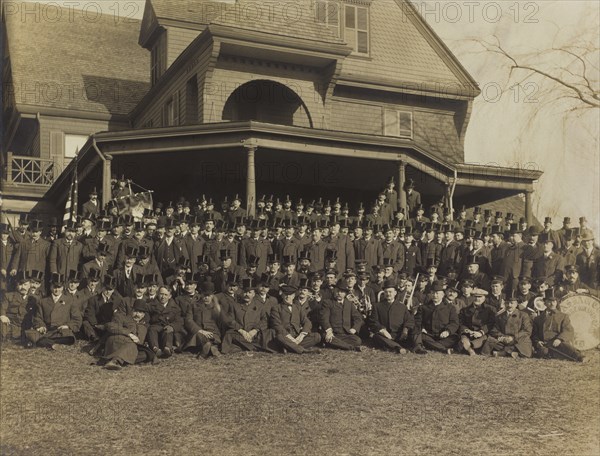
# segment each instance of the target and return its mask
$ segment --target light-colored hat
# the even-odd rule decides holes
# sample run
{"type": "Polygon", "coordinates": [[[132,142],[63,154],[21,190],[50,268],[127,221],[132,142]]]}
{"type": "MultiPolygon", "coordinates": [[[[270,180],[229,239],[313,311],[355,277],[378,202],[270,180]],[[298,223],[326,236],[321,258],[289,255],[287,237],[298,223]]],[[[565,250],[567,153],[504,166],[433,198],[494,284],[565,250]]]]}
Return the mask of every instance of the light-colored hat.
{"type": "Polygon", "coordinates": [[[471,294],[474,296],[487,296],[488,294],[489,293],[485,290],[480,288],[475,288],[472,292],[471,294]]]}

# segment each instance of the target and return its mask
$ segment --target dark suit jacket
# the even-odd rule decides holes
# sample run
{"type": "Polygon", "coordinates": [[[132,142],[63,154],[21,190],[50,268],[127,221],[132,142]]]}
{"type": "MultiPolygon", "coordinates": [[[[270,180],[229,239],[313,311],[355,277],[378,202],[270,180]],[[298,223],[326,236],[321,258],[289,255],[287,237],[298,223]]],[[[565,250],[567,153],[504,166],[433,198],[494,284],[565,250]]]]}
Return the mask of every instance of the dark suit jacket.
{"type": "Polygon", "coordinates": [[[263,331],[267,329],[267,323],[268,317],[263,307],[255,299],[247,305],[241,303],[236,300],[231,307],[229,315],[226,316],[226,326],[230,329],[236,330],[243,329],[246,331],[250,331],[254,329],[259,331],[263,331]]]}
{"type": "Polygon", "coordinates": [[[415,324],[419,333],[424,328],[431,336],[438,337],[442,332],[447,331],[451,334],[457,334],[459,327],[459,318],[453,305],[444,300],[444,301],[436,307],[433,302],[420,306],[415,317],[415,324]]]}
{"type": "Polygon", "coordinates": [[[534,319],[532,339],[535,345],[538,341],[548,342],[557,338],[564,342],[571,343],[574,336],[574,330],[571,324],[569,316],[561,312],[557,311],[548,316],[546,310],[534,319]]]}
{"type": "Polygon", "coordinates": [[[270,326],[276,331],[277,335],[282,336],[292,335],[293,337],[297,337],[301,332],[310,333],[312,328],[312,324],[310,320],[306,309],[295,303],[292,306],[291,312],[287,304],[282,303],[272,307],[270,315],[270,326]]]}
{"type": "Polygon", "coordinates": [[[364,323],[363,317],[353,304],[346,298],[341,305],[337,301],[331,300],[323,301],[321,315],[321,328],[325,331],[330,328],[333,330],[334,334],[349,334],[350,329],[355,329],[357,335],[364,323]]]}
{"type": "Polygon", "coordinates": [[[369,327],[373,333],[377,333],[383,329],[385,329],[389,332],[393,339],[397,339],[401,334],[404,328],[412,331],[415,327],[415,322],[413,316],[406,306],[397,299],[391,305],[386,301],[381,301],[374,304],[372,312],[369,318],[369,327]]]}
{"type": "Polygon", "coordinates": [[[82,323],[82,317],[78,306],[73,301],[62,296],[55,305],[53,298],[50,296],[41,300],[38,304],[34,317],[33,328],[45,327],[49,330],[55,329],[60,326],[67,325],[73,333],[79,331],[82,323]]]}

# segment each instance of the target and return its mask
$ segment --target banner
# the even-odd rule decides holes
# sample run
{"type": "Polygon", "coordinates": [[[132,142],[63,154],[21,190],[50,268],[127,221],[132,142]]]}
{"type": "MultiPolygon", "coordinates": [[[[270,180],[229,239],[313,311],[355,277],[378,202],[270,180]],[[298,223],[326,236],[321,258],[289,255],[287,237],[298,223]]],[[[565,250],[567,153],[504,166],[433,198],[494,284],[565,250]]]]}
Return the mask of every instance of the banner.
{"type": "Polygon", "coordinates": [[[115,200],[119,215],[131,215],[136,219],[142,220],[144,209],[152,209],[153,207],[152,192],[148,191],[149,192],[143,192],[119,198],[115,200]]]}

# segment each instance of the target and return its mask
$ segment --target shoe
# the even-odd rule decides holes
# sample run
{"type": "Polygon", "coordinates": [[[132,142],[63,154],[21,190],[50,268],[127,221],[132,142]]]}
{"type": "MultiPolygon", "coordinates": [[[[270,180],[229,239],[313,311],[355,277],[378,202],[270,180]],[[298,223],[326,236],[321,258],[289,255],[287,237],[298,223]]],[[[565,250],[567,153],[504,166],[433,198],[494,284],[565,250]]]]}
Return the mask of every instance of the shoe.
{"type": "Polygon", "coordinates": [[[471,348],[467,350],[469,351],[468,352],[469,356],[477,356],[477,353],[471,348]]]}
{"type": "Polygon", "coordinates": [[[173,351],[172,348],[168,347],[165,347],[163,351],[163,356],[166,358],[168,358],[172,356],[173,355],[173,351]]]}
{"type": "Polygon", "coordinates": [[[364,352],[368,351],[368,348],[365,346],[361,345],[357,347],[355,347],[355,351],[360,352],[364,352]]]}
{"type": "Polygon", "coordinates": [[[31,341],[27,341],[24,346],[25,349],[30,349],[34,348],[34,344],[31,341]]]}
{"type": "Polygon", "coordinates": [[[221,354],[219,351],[217,346],[213,345],[210,348],[210,355],[211,353],[213,357],[217,358],[221,356],[221,354]]]}
{"type": "Polygon", "coordinates": [[[108,370],[113,370],[118,371],[122,369],[122,366],[116,360],[112,359],[109,362],[104,365],[104,368],[108,370]]]}
{"type": "Polygon", "coordinates": [[[499,352],[495,350],[493,351],[492,352],[492,357],[496,357],[495,358],[499,357],[499,352]]]}
{"type": "Polygon", "coordinates": [[[153,347],[152,349],[154,352],[156,356],[156,358],[159,358],[163,356],[163,352],[157,347],[153,347]]]}
{"type": "Polygon", "coordinates": [[[450,348],[446,350],[446,352],[448,355],[452,355],[454,352],[455,351],[451,348],[450,348]]]}
{"type": "Polygon", "coordinates": [[[516,360],[519,359],[519,353],[516,351],[514,351],[510,353],[510,356],[514,359],[516,360]]]}
{"type": "Polygon", "coordinates": [[[426,355],[428,352],[422,347],[417,347],[414,351],[415,354],[424,355],[426,355]]]}
{"type": "Polygon", "coordinates": [[[585,356],[581,356],[580,358],[579,356],[578,362],[583,363],[581,364],[586,364],[590,362],[590,358],[585,356]]]}
{"type": "Polygon", "coordinates": [[[403,355],[407,353],[406,349],[405,349],[401,347],[396,347],[395,349],[396,353],[403,355]]]}
{"type": "Polygon", "coordinates": [[[321,349],[313,347],[314,348],[311,348],[305,349],[304,353],[309,354],[322,354],[321,349]]]}

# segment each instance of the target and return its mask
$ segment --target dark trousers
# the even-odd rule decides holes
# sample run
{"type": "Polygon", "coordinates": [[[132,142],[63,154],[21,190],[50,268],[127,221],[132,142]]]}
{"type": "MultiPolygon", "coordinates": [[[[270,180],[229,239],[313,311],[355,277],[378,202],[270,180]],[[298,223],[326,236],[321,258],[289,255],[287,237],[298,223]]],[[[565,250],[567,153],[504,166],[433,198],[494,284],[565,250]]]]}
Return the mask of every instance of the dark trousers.
{"type": "Polygon", "coordinates": [[[321,336],[317,333],[308,333],[305,337],[300,344],[296,344],[284,335],[276,335],[273,341],[275,345],[294,353],[300,354],[304,353],[308,349],[318,344],[321,340],[321,336]]]}
{"type": "Polygon", "coordinates": [[[388,350],[395,351],[401,348],[411,348],[411,345],[414,345],[409,337],[403,341],[396,339],[389,339],[384,336],[380,334],[374,334],[373,339],[374,344],[379,347],[388,350]]]}
{"type": "Polygon", "coordinates": [[[173,350],[174,332],[169,332],[165,331],[163,326],[159,325],[150,325],[148,329],[147,335],[147,339],[149,346],[153,349],[156,347],[162,349],[167,347],[173,350]]]}
{"type": "Polygon", "coordinates": [[[558,347],[553,347],[552,344],[553,341],[546,342],[544,347],[536,347],[536,355],[543,358],[562,359],[573,361],[582,361],[583,357],[580,351],[570,344],[563,341],[561,343],[558,347]]]}
{"type": "Polygon", "coordinates": [[[224,335],[221,352],[224,354],[236,353],[242,351],[260,351],[275,352],[271,349],[267,348],[267,345],[272,338],[272,330],[260,331],[251,342],[247,342],[241,334],[236,330],[230,329],[224,335]]]}
{"type": "Polygon", "coordinates": [[[346,334],[335,334],[331,342],[326,342],[327,346],[338,349],[351,351],[362,345],[362,339],[358,335],[346,334]]]}
{"type": "Polygon", "coordinates": [[[459,336],[455,334],[452,334],[447,337],[443,339],[434,338],[431,335],[422,333],[420,336],[421,343],[424,347],[429,349],[438,351],[445,352],[449,349],[453,348],[459,340],[459,336]]]}

